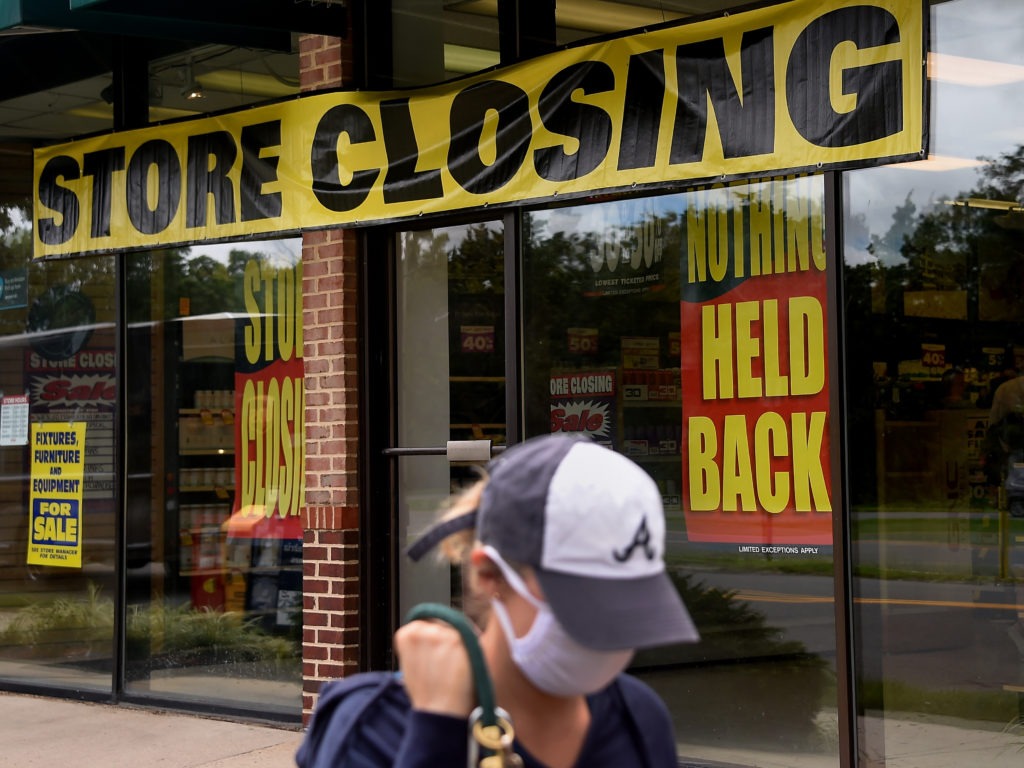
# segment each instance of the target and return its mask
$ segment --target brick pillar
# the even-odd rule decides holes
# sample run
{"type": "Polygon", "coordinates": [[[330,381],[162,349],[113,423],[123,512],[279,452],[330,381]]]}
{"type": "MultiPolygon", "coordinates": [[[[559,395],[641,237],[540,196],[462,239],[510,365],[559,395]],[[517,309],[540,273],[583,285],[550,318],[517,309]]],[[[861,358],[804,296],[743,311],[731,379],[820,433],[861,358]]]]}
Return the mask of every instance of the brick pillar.
{"type": "MultiPolygon", "coordinates": [[[[358,265],[357,242],[352,233],[340,229],[304,232],[302,250],[305,390],[306,492],[302,515],[304,529],[303,682],[303,721],[307,724],[322,682],[352,673],[357,669],[359,635],[358,382],[358,265]]],[[[309,35],[300,38],[300,75],[303,92],[341,86],[351,68],[351,46],[347,41],[332,37],[309,35]]]]}

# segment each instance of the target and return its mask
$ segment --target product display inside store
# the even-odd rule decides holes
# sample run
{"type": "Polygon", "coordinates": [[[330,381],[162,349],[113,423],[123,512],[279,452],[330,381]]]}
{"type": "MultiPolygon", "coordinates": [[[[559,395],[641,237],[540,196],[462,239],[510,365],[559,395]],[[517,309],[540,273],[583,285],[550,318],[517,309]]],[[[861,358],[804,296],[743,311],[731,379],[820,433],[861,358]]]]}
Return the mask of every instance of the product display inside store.
{"type": "Polygon", "coordinates": [[[256,688],[263,707],[286,712],[299,702],[302,574],[302,534],[296,499],[301,496],[302,403],[301,302],[297,292],[297,246],[286,240],[177,254],[140,254],[131,256],[129,274],[138,281],[130,303],[132,325],[127,349],[131,360],[149,360],[148,379],[134,380],[128,405],[140,429],[129,432],[128,460],[130,465],[128,551],[135,554],[127,585],[129,616],[145,617],[151,628],[145,635],[129,636],[126,658],[127,690],[157,697],[198,697],[220,705],[247,706],[256,688]],[[202,684],[202,676],[218,681],[217,685],[202,684]]]}

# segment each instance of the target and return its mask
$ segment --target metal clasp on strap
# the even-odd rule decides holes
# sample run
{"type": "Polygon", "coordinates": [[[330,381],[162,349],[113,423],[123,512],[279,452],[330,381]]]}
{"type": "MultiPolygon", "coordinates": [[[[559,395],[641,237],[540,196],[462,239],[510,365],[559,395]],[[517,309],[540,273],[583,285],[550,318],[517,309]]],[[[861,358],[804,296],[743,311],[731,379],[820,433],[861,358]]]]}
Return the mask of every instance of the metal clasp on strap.
{"type": "Polygon", "coordinates": [[[484,709],[478,706],[469,717],[468,768],[522,768],[523,764],[522,758],[513,751],[514,731],[509,714],[499,707],[494,708],[495,724],[486,726],[483,721],[484,709]],[[481,757],[481,749],[485,750],[491,754],[481,757]]]}

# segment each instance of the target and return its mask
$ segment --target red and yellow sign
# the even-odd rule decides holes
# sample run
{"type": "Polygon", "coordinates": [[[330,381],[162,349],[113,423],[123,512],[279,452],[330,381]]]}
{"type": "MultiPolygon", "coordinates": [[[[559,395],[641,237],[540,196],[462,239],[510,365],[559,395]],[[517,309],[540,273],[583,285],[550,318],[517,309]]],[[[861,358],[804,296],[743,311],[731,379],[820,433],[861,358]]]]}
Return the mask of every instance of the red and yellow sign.
{"type": "Polygon", "coordinates": [[[821,177],[708,189],[687,195],[686,231],[681,304],[681,368],[684,446],[683,483],[687,533],[690,540],[748,544],[832,544],[832,519],[826,274],[821,177]]]}
{"type": "Polygon", "coordinates": [[[242,287],[248,316],[240,325],[235,379],[236,395],[236,485],[234,526],[238,527],[245,518],[277,521],[273,527],[275,538],[301,538],[300,507],[304,493],[304,414],[305,404],[301,299],[301,265],[278,269],[253,258],[246,264],[242,287]]]}

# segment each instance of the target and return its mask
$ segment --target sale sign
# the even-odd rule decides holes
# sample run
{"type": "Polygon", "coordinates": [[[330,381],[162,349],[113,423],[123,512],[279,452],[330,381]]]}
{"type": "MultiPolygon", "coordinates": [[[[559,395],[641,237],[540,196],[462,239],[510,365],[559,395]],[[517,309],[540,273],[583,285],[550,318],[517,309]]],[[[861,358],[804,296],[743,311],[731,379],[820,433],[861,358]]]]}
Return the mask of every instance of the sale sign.
{"type": "Polygon", "coordinates": [[[460,348],[463,353],[476,354],[489,354],[494,352],[495,346],[495,329],[493,325],[461,325],[460,330],[460,348]]]}
{"type": "Polygon", "coordinates": [[[236,329],[235,398],[236,489],[234,511],[244,517],[274,519],[279,538],[302,538],[300,511],[305,485],[304,467],[305,455],[304,423],[305,401],[302,322],[301,266],[277,268],[254,257],[245,264],[243,288],[248,315],[239,320],[236,329]]]}
{"type": "Polygon", "coordinates": [[[550,378],[550,432],[586,435],[602,445],[612,446],[615,436],[614,421],[616,390],[616,372],[612,370],[597,370],[553,373],[550,378]]]}
{"type": "Polygon", "coordinates": [[[32,426],[31,443],[31,468],[29,536],[27,562],[33,564],[79,568],[82,561],[82,515],[83,487],[86,447],[86,422],[65,423],[37,423],[32,426]]]}
{"type": "Polygon", "coordinates": [[[683,480],[687,534],[691,540],[743,544],[832,544],[828,344],[825,324],[827,299],[821,178],[805,178],[715,188],[687,195],[686,228],[680,338],[684,449],[683,480]]]}
{"type": "Polygon", "coordinates": [[[599,350],[599,332],[597,328],[571,327],[567,329],[567,353],[571,355],[586,356],[596,356],[599,350]]]}

